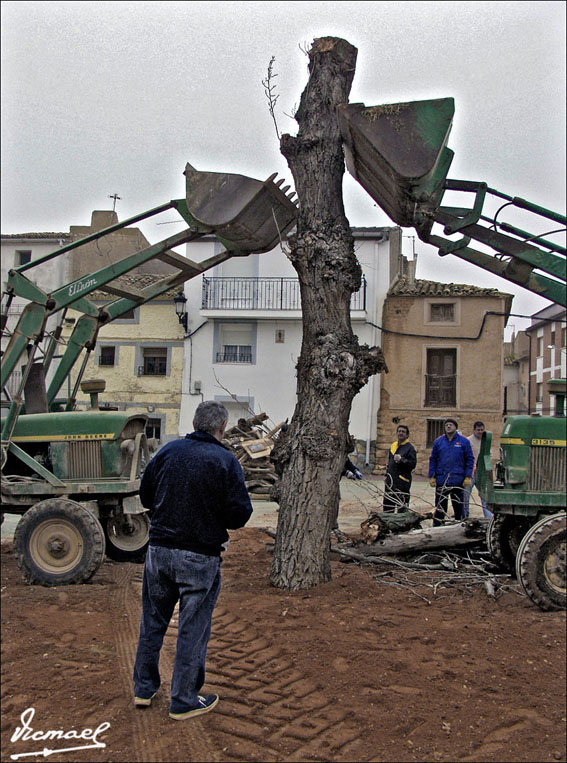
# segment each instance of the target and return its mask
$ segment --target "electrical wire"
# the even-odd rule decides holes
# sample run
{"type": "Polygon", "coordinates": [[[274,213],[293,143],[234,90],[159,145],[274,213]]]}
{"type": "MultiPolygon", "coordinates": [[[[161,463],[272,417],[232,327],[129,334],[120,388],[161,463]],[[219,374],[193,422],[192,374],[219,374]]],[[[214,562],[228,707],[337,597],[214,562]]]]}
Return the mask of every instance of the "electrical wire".
{"type": "MultiPolygon", "coordinates": [[[[503,317],[517,317],[521,318],[532,319],[533,316],[511,313],[491,311],[486,311],[483,316],[482,323],[476,336],[434,335],[408,333],[390,330],[366,320],[365,323],[387,334],[417,338],[430,339],[440,339],[463,340],[478,341],[483,333],[487,317],[491,315],[503,317]]],[[[539,322],[551,322],[566,323],[567,319],[554,317],[555,318],[543,319],[539,322]]]]}

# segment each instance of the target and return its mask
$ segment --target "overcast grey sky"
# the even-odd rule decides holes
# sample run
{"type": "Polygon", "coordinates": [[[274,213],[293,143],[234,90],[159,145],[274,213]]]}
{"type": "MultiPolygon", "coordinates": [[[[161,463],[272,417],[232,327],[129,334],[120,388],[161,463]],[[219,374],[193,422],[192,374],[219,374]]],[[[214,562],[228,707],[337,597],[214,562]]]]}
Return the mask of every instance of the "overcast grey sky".
{"type": "MultiPolygon", "coordinates": [[[[316,36],[341,36],[359,49],[351,100],[369,105],[451,96],[455,98],[456,113],[449,145],[456,153],[449,177],[485,181],[491,186],[561,212],[565,206],[565,2],[298,2],[24,2],[2,2],[2,232],[67,231],[70,224],[89,224],[92,209],[112,209],[111,193],[121,196],[116,209],[122,219],[184,195],[184,166],[187,161],[202,170],[236,172],[263,179],[277,171],[291,182],[291,174],[281,153],[261,83],[273,55],[278,97],[276,116],[280,132],[295,133],[297,125],[291,116],[308,78],[305,50],[316,36]]],[[[549,303],[453,257],[439,258],[435,251],[417,241],[418,277],[493,286],[515,294],[513,312],[531,313],[549,303]]],[[[344,185],[345,209],[352,226],[391,225],[391,221],[347,173],[344,185]]],[[[141,226],[152,243],[182,228],[178,225],[159,226],[153,221],[141,226]]],[[[405,238],[404,251],[411,252],[412,240],[405,238]]]]}

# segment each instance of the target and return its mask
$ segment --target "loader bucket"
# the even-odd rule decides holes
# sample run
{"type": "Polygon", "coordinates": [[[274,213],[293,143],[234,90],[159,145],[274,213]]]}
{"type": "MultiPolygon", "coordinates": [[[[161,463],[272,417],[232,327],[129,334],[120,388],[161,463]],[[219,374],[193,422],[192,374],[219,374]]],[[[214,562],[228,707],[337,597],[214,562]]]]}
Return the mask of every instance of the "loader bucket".
{"type": "Polygon", "coordinates": [[[344,104],[338,107],[337,114],[345,149],[347,169],[395,223],[403,227],[414,227],[420,231],[430,232],[432,223],[428,214],[438,205],[443,192],[443,185],[454,153],[446,147],[454,113],[454,100],[450,98],[367,107],[363,104],[344,104]],[[416,212],[416,201],[420,211],[416,212]]]}
{"type": "Polygon", "coordinates": [[[286,195],[288,188],[280,189],[284,181],[274,182],[275,174],[263,182],[243,175],[198,171],[188,163],[185,170],[186,180],[186,200],[189,213],[198,224],[211,228],[223,241],[227,249],[245,252],[265,252],[274,248],[280,241],[284,234],[292,228],[296,221],[297,205],[292,199],[293,193],[286,195]]]}

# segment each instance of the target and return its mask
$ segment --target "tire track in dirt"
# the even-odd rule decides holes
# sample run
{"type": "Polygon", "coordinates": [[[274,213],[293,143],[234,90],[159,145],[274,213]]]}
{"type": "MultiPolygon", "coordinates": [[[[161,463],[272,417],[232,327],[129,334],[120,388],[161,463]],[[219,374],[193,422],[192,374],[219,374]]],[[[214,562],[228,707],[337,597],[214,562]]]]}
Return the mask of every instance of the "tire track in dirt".
{"type": "Polygon", "coordinates": [[[550,720],[543,717],[537,712],[530,708],[516,708],[504,710],[504,717],[499,724],[486,735],[482,743],[475,751],[474,755],[459,758],[462,763],[468,762],[472,763],[488,756],[502,754],[510,742],[521,732],[527,730],[534,734],[542,734],[553,724],[550,720]]]}
{"type": "Polygon", "coordinates": [[[210,642],[207,675],[207,684],[219,692],[221,700],[211,717],[211,727],[224,761],[237,763],[241,761],[296,761],[363,760],[358,730],[350,712],[325,696],[317,684],[305,678],[303,674],[294,668],[292,657],[227,610],[217,607],[213,621],[213,633],[210,642]]]}
{"type": "MultiPolygon", "coordinates": [[[[185,760],[189,750],[192,760],[213,761],[219,760],[202,721],[198,719],[187,722],[175,722],[168,717],[169,697],[169,688],[175,652],[175,642],[177,635],[177,608],[165,638],[160,658],[160,672],[162,676],[162,686],[153,701],[151,708],[140,709],[131,704],[132,742],[132,760],[148,763],[158,760],[169,761],[185,760]]],[[[123,563],[114,565],[113,575],[115,583],[113,595],[116,607],[124,613],[115,630],[115,643],[119,662],[122,667],[120,677],[125,696],[133,698],[132,673],[137,645],[141,610],[141,597],[143,566],[123,563]]]]}
{"type": "MultiPolygon", "coordinates": [[[[186,722],[173,722],[167,717],[169,684],[176,648],[178,613],[177,607],[164,640],[159,669],[165,682],[148,710],[132,709],[132,759],[145,763],[157,760],[193,760],[238,763],[242,761],[289,762],[295,761],[364,760],[363,751],[353,714],[325,696],[318,685],[295,669],[292,656],[222,606],[217,606],[213,616],[213,628],[208,652],[206,688],[220,693],[220,702],[211,714],[186,722]]],[[[141,603],[142,568],[138,565],[118,564],[114,568],[115,604],[124,614],[116,628],[115,643],[121,666],[121,682],[126,696],[132,696],[131,672],[136,651],[141,603]]]]}
{"type": "MultiPolygon", "coordinates": [[[[133,692],[131,672],[135,656],[137,632],[140,613],[140,597],[135,595],[133,583],[138,580],[141,573],[140,568],[132,564],[113,564],[113,577],[115,585],[113,590],[114,608],[123,612],[123,616],[118,620],[114,634],[115,645],[119,663],[121,667],[120,680],[126,697],[132,697],[133,692]]],[[[132,731],[131,739],[132,745],[132,760],[147,761],[155,760],[157,751],[153,743],[154,736],[151,731],[147,719],[135,711],[132,705],[131,715],[132,731]]]]}

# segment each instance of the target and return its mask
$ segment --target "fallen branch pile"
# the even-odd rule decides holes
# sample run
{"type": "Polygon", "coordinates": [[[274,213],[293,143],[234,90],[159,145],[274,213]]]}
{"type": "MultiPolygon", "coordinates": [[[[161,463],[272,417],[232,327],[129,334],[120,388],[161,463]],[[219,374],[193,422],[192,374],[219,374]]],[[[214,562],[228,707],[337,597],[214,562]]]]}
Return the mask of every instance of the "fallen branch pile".
{"type": "MultiPolygon", "coordinates": [[[[372,510],[361,524],[359,535],[348,534],[337,528],[331,534],[331,559],[356,564],[369,571],[375,583],[392,586],[421,598],[429,604],[438,598],[470,596],[481,587],[491,600],[496,600],[506,591],[524,597],[524,593],[513,577],[500,569],[491,557],[486,544],[486,530],[490,520],[480,517],[457,521],[446,518],[442,525],[421,527],[422,522],[433,518],[435,506],[431,503],[420,498],[420,511],[406,510],[390,513],[372,510]]],[[[383,491],[371,482],[357,483],[376,499],[376,505],[380,505],[383,491]]],[[[266,550],[273,554],[274,542],[267,542],[266,550]]],[[[262,527],[266,534],[275,540],[275,533],[262,527]]]]}
{"type": "Polygon", "coordinates": [[[491,599],[496,599],[506,590],[523,595],[520,586],[516,585],[509,574],[500,574],[486,547],[486,527],[489,520],[475,519],[449,523],[438,527],[419,528],[420,520],[431,516],[409,511],[401,514],[386,514],[372,513],[361,525],[361,539],[350,538],[343,533],[335,532],[337,543],[332,544],[332,553],[335,559],[375,568],[373,578],[376,582],[405,590],[430,603],[435,599],[452,595],[470,595],[475,587],[482,586],[491,599]]]}
{"type": "Polygon", "coordinates": [[[430,604],[434,599],[470,595],[479,587],[484,588],[489,598],[496,600],[505,590],[523,596],[521,588],[509,574],[500,574],[490,558],[489,551],[477,550],[441,551],[403,559],[386,556],[373,556],[357,553],[350,549],[340,548],[336,545],[332,548],[344,562],[356,562],[364,566],[372,566],[376,571],[372,576],[375,582],[407,591],[430,604]]]}
{"type": "MultiPolygon", "coordinates": [[[[450,551],[446,549],[419,553],[405,553],[401,556],[386,555],[375,545],[363,545],[336,529],[333,533],[338,542],[331,545],[331,558],[347,563],[355,563],[366,569],[372,568],[372,578],[377,583],[406,591],[430,604],[435,600],[442,598],[471,596],[480,586],[491,600],[497,600],[505,591],[524,596],[521,586],[508,574],[500,573],[481,539],[477,538],[476,543],[450,551]]],[[[263,527],[263,532],[275,539],[275,533],[263,527]]],[[[266,549],[271,553],[274,547],[274,542],[267,542],[266,549]]]]}
{"type": "Polygon", "coordinates": [[[241,418],[235,426],[225,432],[223,443],[232,450],[243,468],[246,486],[252,497],[258,500],[269,500],[271,487],[278,479],[273,465],[269,457],[275,443],[275,436],[286,426],[283,422],[273,429],[266,429],[264,422],[269,418],[265,412],[247,419],[241,418]]]}

